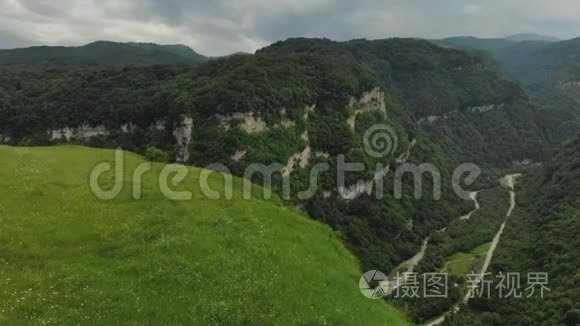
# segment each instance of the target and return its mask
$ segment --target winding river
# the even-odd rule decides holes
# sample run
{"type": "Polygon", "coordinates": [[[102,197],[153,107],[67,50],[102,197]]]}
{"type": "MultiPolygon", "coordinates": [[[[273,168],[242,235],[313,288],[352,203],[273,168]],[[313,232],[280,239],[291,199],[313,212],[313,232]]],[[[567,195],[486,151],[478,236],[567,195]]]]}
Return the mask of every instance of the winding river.
{"type": "MultiPolygon", "coordinates": [[[[473,288],[476,288],[478,284],[482,281],[490,265],[504,230],[507,222],[513,211],[515,209],[516,203],[515,182],[517,178],[521,177],[521,174],[512,174],[506,176],[500,180],[502,185],[510,190],[510,207],[502,224],[494,239],[488,252],[483,266],[481,272],[474,283],[473,288]]],[[[444,322],[447,315],[456,313],[460,311],[460,305],[458,304],[449,312],[426,324],[426,326],[433,326],[438,325],[444,322]]],[[[463,304],[467,304],[472,296],[473,289],[470,289],[463,300],[463,304]]]]}
{"type": "MultiPolygon", "coordinates": [[[[398,288],[403,284],[408,281],[408,279],[414,271],[415,267],[421,262],[424,257],[430,240],[430,236],[424,240],[422,245],[418,253],[410,259],[403,262],[396,267],[391,273],[388,278],[390,280],[396,280],[396,283],[390,284],[387,291],[386,290],[386,295],[390,295],[398,288]],[[403,274],[403,278],[399,277],[403,274]]],[[[479,192],[470,192],[470,198],[475,202],[475,208],[466,215],[459,218],[461,220],[466,220],[470,219],[472,215],[480,209],[480,204],[477,198],[479,192]]],[[[445,232],[448,228],[443,228],[445,229],[438,230],[439,233],[445,232]]]]}

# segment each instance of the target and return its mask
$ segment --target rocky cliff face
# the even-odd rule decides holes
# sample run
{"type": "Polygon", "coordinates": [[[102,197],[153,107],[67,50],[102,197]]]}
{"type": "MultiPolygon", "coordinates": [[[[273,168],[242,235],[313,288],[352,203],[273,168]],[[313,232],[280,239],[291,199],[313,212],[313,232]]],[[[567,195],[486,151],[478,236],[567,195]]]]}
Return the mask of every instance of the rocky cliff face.
{"type": "MultiPolygon", "coordinates": [[[[379,86],[370,91],[364,92],[360,98],[351,97],[347,109],[350,114],[347,123],[354,132],[356,124],[357,117],[361,114],[374,111],[381,112],[386,116],[387,112],[386,107],[385,94],[379,86]]],[[[310,138],[307,130],[300,136],[307,144],[303,151],[290,156],[283,171],[283,175],[291,175],[297,167],[306,168],[312,159],[317,158],[329,158],[330,154],[320,151],[313,151],[310,142],[310,138]]],[[[345,195],[345,199],[353,199],[358,197],[364,193],[370,193],[372,189],[372,185],[377,180],[373,180],[361,185],[355,185],[342,191],[345,195]]],[[[307,123],[311,113],[315,112],[316,104],[305,108],[304,119],[307,123]]],[[[276,126],[288,128],[293,127],[297,124],[287,119],[283,119],[281,124],[276,126]]],[[[286,115],[285,110],[281,112],[282,116],[286,115]]]]}
{"type": "Polygon", "coordinates": [[[566,82],[560,83],[559,88],[563,90],[569,89],[572,88],[576,88],[580,87],[580,81],[570,81],[566,82]]]}
{"type": "Polygon", "coordinates": [[[347,122],[351,129],[353,130],[355,129],[357,116],[363,113],[376,111],[381,112],[387,115],[386,105],[385,98],[385,93],[381,90],[382,89],[378,87],[368,92],[363,93],[362,97],[358,99],[353,97],[350,99],[349,106],[350,116],[347,122]]]}
{"type": "Polygon", "coordinates": [[[180,119],[174,130],[174,134],[176,141],[176,162],[180,163],[184,163],[188,161],[190,157],[190,149],[192,141],[193,124],[193,120],[191,117],[183,115],[180,119]]]}
{"type": "Polygon", "coordinates": [[[227,115],[216,115],[221,127],[228,130],[234,127],[239,127],[243,130],[250,134],[254,133],[258,133],[267,130],[268,126],[264,120],[254,112],[238,112],[227,115]]]}
{"type": "Polygon", "coordinates": [[[496,110],[501,110],[505,108],[505,103],[501,103],[499,104],[494,104],[474,106],[466,108],[464,111],[454,110],[441,115],[432,115],[421,118],[417,121],[419,125],[428,124],[432,124],[439,121],[443,121],[448,119],[453,116],[459,114],[460,112],[471,113],[483,113],[496,110]]]}
{"type": "Polygon", "coordinates": [[[11,137],[10,137],[6,135],[0,134],[0,144],[9,143],[11,141],[11,137]]]}
{"type": "Polygon", "coordinates": [[[50,130],[50,140],[55,141],[59,140],[70,141],[73,139],[82,140],[87,140],[93,137],[100,136],[106,136],[110,135],[110,131],[107,130],[104,126],[100,125],[98,126],[83,125],[73,128],[67,127],[55,130],[50,130]]]}
{"type": "MultiPolygon", "coordinates": [[[[58,129],[49,130],[49,141],[60,141],[83,140],[89,140],[93,137],[102,136],[109,136],[115,130],[109,130],[103,125],[92,126],[87,124],[76,127],[65,127],[58,129]]],[[[118,131],[128,134],[135,132],[137,128],[136,124],[130,121],[129,123],[123,124],[118,131]]],[[[165,121],[159,120],[154,123],[149,129],[161,131],[165,130],[165,121]]]]}
{"type": "Polygon", "coordinates": [[[499,110],[504,108],[505,104],[503,103],[501,104],[496,104],[477,106],[473,107],[469,107],[467,110],[467,112],[474,113],[476,112],[481,113],[490,111],[495,110],[499,110]]]}

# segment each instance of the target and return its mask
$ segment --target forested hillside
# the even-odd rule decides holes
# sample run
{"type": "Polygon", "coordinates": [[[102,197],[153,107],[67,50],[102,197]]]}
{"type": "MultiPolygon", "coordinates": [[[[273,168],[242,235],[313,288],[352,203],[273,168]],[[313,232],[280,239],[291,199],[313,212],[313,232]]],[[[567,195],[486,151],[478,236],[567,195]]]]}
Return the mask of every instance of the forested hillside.
{"type": "MultiPolygon", "coordinates": [[[[469,51],[485,60],[490,69],[501,70],[506,78],[514,80],[522,85],[529,97],[527,104],[529,108],[522,110],[512,110],[520,112],[510,117],[506,116],[495,122],[502,124],[506,121],[522,120],[523,115],[535,121],[537,129],[526,127],[529,133],[520,135],[531,141],[517,145],[518,149],[525,152],[534,151],[531,147],[538,146],[536,137],[541,131],[552,147],[576,136],[576,130],[580,129],[580,59],[578,55],[580,47],[580,39],[575,39],[564,41],[547,41],[543,40],[517,41],[505,39],[484,39],[472,37],[458,37],[432,41],[441,46],[469,51]]],[[[461,129],[444,127],[447,129],[438,128],[437,133],[452,143],[461,142],[461,135],[447,137],[461,129]]],[[[475,147],[468,150],[482,156],[487,149],[475,143],[475,147]]],[[[514,150],[503,146],[504,152],[514,150]]]]}
{"type": "MultiPolygon", "coordinates": [[[[531,284],[526,282],[528,273],[548,273],[549,280],[543,300],[539,295],[529,298],[499,297],[497,291],[492,291],[492,298],[476,299],[460,313],[449,320],[447,325],[567,325],[574,326],[580,324],[580,301],[578,265],[580,258],[578,233],[580,232],[580,137],[564,143],[556,156],[542,167],[526,175],[518,188],[520,194],[519,204],[506,229],[491,268],[492,275],[502,272],[518,273],[522,275],[521,290],[528,288],[531,284]]],[[[495,279],[492,287],[498,286],[500,279],[495,279]]]]}
{"type": "MultiPolygon", "coordinates": [[[[419,122],[443,141],[448,152],[459,152],[452,158],[506,165],[516,160],[545,158],[551,147],[566,139],[567,135],[559,135],[563,124],[574,124],[576,118],[566,107],[553,116],[543,105],[532,104],[519,87],[487,67],[480,57],[455,50],[443,49],[420,40],[400,39],[369,41],[336,42],[312,39],[294,39],[272,45],[253,56],[236,56],[219,60],[197,67],[152,67],[116,69],[28,69],[3,67],[1,73],[3,109],[7,118],[0,122],[0,133],[16,144],[31,136],[39,142],[53,140],[40,134],[67,127],[71,128],[83,125],[104,127],[108,132],[110,145],[122,143],[125,147],[143,153],[146,145],[138,135],[136,144],[129,144],[131,135],[115,135],[122,125],[131,125],[138,134],[154,125],[166,127],[167,138],[147,141],[173,153],[174,149],[173,131],[179,124],[180,115],[192,116],[198,125],[211,124],[216,115],[229,120],[244,113],[259,116],[266,124],[273,125],[284,120],[279,110],[286,109],[287,118],[294,121],[306,107],[344,107],[351,96],[358,97],[378,86],[395,102],[401,106],[410,123],[419,122]],[[460,122],[461,128],[452,128],[460,122]]],[[[235,154],[234,144],[223,144],[227,150],[202,155],[210,160],[223,161],[235,154]]],[[[220,146],[220,137],[207,128],[201,128],[199,136],[220,146]]],[[[202,140],[199,151],[213,146],[205,146],[202,140]]],[[[338,139],[334,143],[343,144],[344,140],[338,139]]]]}
{"type": "Polygon", "coordinates": [[[0,50],[0,65],[53,66],[108,66],[121,67],[129,65],[174,65],[181,64],[186,65],[203,63],[209,59],[186,46],[182,45],[160,45],[149,43],[122,43],[103,41],[99,41],[78,47],[44,46],[5,50],[0,50]]]}
{"type": "Polygon", "coordinates": [[[580,103],[579,91],[580,87],[580,58],[578,54],[580,50],[580,38],[557,42],[537,41],[524,41],[518,42],[502,39],[485,39],[463,37],[465,38],[451,38],[433,41],[435,43],[447,47],[479,52],[484,56],[487,55],[491,57],[493,62],[506,71],[510,77],[520,82],[527,87],[530,93],[541,96],[548,94],[564,95],[569,96],[580,103]]]}

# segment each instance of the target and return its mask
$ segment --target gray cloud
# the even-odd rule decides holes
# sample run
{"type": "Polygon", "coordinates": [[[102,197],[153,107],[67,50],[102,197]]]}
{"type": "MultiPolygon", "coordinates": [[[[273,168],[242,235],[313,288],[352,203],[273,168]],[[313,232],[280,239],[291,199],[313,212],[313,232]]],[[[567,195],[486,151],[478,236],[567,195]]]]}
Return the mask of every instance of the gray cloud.
{"type": "Polygon", "coordinates": [[[44,44],[53,45],[77,45],[99,40],[156,42],[164,44],[177,43],[185,44],[204,54],[219,55],[240,51],[251,52],[274,41],[297,36],[326,37],[339,40],[355,38],[384,38],[393,36],[434,38],[459,35],[471,35],[485,37],[497,37],[520,32],[549,34],[565,38],[575,37],[574,33],[580,30],[580,20],[577,15],[580,10],[580,2],[573,0],[557,0],[548,2],[541,0],[490,0],[486,1],[444,0],[436,1],[414,0],[282,0],[215,0],[211,1],[201,0],[51,0],[0,0],[0,48],[5,48],[44,44]]]}

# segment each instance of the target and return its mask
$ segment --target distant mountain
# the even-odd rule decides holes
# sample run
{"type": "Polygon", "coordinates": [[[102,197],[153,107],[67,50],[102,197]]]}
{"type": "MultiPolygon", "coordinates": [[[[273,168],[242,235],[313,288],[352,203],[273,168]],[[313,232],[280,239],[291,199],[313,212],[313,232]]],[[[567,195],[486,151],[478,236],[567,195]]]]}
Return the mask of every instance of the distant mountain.
{"type": "Polygon", "coordinates": [[[519,33],[521,34],[516,34],[505,37],[506,40],[515,41],[515,42],[530,41],[539,41],[556,42],[560,41],[560,39],[552,36],[530,33],[519,33]]]}
{"type": "Polygon", "coordinates": [[[492,61],[499,61],[498,58],[508,49],[518,43],[506,39],[496,38],[485,39],[474,37],[465,36],[463,37],[454,37],[438,40],[432,40],[433,43],[446,48],[452,48],[472,52],[480,52],[479,55],[485,57],[491,56],[492,61]]]}
{"type": "Polygon", "coordinates": [[[208,57],[208,60],[212,60],[223,59],[232,57],[245,56],[250,56],[254,54],[246,52],[240,51],[234,53],[222,56],[216,56],[208,57]]]}
{"type": "Polygon", "coordinates": [[[98,41],[79,47],[47,46],[43,46],[6,50],[0,50],[0,65],[43,65],[66,66],[119,66],[136,65],[141,66],[148,65],[169,64],[186,65],[203,63],[209,59],[184,45],[161,45],[150,43],[121,43],[105,41],[98,41]]]}
{"type": "Polygon", "coordinates": [[[518,42],[505,39],[483,39],[472,37],[458,37],[432,41],[441,46],[465,50],[480,51],[488,52],[493,58],[498,63],[515,79],[527,85],[541,84],[546,82],[557,83],[576,82],[580,76],[570,76],[569,70],[576,70],[580,63],[580,38],[557,42],[541,40],[531,40],[518,42]],[[561,80],[555,79],[555,74],[559,75],[561,80]],[[568,76],[572,80],[565,80],[568,76]]]}
{"type": "Polygon", "coordinates": [[[580,65],[580,38],[560,42],[536,44],[526,42],[511,49],[500,58],[515,77],[528,84],[538,84],[550,81],[552,83],[563,83],[571,81],[578,81],[579,75],[574,72],[574,76],[568,76],[571,70],[576,70],[580,65]]]}

